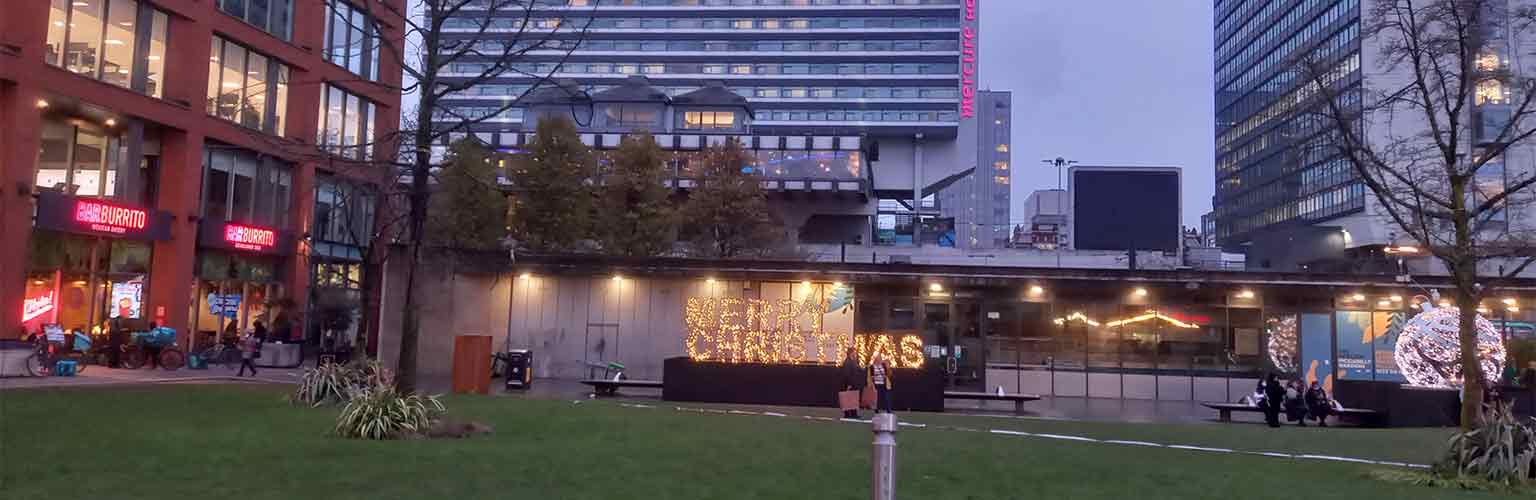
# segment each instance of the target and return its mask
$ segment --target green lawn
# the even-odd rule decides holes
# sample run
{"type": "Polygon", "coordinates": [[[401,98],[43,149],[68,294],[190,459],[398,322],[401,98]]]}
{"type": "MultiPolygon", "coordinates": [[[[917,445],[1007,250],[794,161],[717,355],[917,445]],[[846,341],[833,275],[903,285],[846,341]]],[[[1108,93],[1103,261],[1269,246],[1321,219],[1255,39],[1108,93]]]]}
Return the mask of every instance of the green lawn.
{"type": "MultiPolygon", "coordinates": [[[[515,498],[540,499],[867,498],[869,435],[867,426],[776,417],[681,413],[668,409],[623,408],[608,402],[537,401],[508,397],[455,397],[447,402],[457,416],[486,422],[497,428],[494,436],[469,440],[360,442],[326,436],[335,410],[288,407],[273,387],[209,385],[3,391],[0,401],[0,499],[99,498],[235,499],[240,498],[515,498]]],[[[1062,441],[932,429],[904,430],[899,434],[899,498],[1053,499],[1238,498],[1497,498],[1492,495],[1384,484],[1363,478],[1370,466],[1062,441]]],[[[903,415],[905,419],[980,428],[1003,428],[1280,451],[1303,450],[1379,458],[1427,459],[1439,445],[1441,431],[1265,429],[1252,426],[1068,423],[935,415],[903,415]]]]}

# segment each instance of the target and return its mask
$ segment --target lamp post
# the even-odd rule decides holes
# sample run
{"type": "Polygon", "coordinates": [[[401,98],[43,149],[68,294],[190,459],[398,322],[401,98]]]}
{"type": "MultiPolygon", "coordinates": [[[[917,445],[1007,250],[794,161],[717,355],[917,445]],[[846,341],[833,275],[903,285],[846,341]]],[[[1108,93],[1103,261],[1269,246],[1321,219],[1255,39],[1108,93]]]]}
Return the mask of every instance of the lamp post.
{"type": "MultiPolygon", "coordinates": [[[[1064,169],[1069,166],[1078,163],[1074,160],[1068,160],[1063,157],[1057,157],[1053,159],[1047,159],[1041,160],[1041,163],[1056,167],[1058,171],[1058,183],[1057,190],[1062,192],[1065,197],[1064,180],[1064,169]]],[[[1056,235],[1057,240],[1055,245],[1056,257],[1056,267],[1061,269],[1061,247],[1064,243],[1062,228],[1058,227],[1056,235]]],[[[1065,209],[1058,203],[1058,215],[1065,217],[1065,209]]]]}

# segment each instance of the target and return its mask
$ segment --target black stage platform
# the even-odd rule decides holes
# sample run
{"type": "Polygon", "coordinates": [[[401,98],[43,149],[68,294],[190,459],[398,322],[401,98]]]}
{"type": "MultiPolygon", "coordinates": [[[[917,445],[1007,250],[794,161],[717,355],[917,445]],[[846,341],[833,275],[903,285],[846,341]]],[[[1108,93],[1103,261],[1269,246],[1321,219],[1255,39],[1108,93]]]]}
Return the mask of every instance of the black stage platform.
{"type": "MultiPolygon", "coordinates": [[[[841,378],[838,366],[815,364],[765,364],[698,362],[686,357],[677,357],[664,360],[663,400],[673,401],[798,406],[836,407],[841,378]]],[[[899,411],[943,411],[945,376],[938,366],[931,364],[921,369],[896,369],[893,378],[893,409],[899,411]]]]}

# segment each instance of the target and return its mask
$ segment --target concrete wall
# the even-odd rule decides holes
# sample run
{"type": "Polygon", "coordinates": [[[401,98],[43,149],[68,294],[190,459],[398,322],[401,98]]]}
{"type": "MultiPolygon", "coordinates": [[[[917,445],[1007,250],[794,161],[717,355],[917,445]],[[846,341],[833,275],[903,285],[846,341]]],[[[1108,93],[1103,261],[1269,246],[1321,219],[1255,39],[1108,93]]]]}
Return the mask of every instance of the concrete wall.
{"type": "MultiPolygon", "coordinates": [[[[423,379],[445,378],[451,375],[453,337],[457,335],[492,335],[494,350],[502,350],[507,329],[510,286],[510,279],[504,276],[455,273],[450,271],[460,267],[451,261],[435,260],[425,265],[417,280],[418,298],[421,302],[422,321],[418,344],[418,375],[423,379]]],[[[406,278],[404,258],[394,258],[389,263],[381,314],[379,358],[388,366],[395,366],[399,352],[406,278]]]]}

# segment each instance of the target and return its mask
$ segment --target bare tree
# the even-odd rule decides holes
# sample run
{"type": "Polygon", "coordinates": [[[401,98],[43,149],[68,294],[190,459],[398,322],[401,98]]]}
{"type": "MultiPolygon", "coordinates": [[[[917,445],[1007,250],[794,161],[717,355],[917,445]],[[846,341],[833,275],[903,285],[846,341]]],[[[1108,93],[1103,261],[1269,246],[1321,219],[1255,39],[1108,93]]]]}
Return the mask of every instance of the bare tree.
{"type": "Polygon", "coordinates": [[[555,7],[542,0],[409,0],[406,12],[395,12],[404,19],[404,45],[382,39],[384,57],[399,59],[406,81],[402,93],[416,99],[416,106],[403,116],[400,135],[388,143],[399,144],[399,153],[378,160],[400,171],[403,224],[400,237],[406,248],[405,294],[396,381],[402,391],[415,389],[418,342],[420,328],[418,272],[421,268],[434,174],[439,168],[449,139],[472,134],[474,126],[497,117],[519,105],[517,100],[550,79],[583,38],[592,18],[576,23],[565,16],[587,14],[579,8],[555,7]],[[473,114],[460,112],[447,105],[455,97],[504,77],[530,78],[533,83],[519,95],[494,103],[473,114]]]}
{"type": "MultiPolygon", "coordinates": [[[[1317,49],[1291,66],[1299,84],[1275,104],[1292,108],[1287,126],[1299,142],[1300,158],[1338,158],[1371,195],[1364,206],[1367,214],[1387,221],[1446,269],[1454,285],[1453,298],[1459,311],[1476,311],[1500,282],[1524,271],[1536,256],[1531,250],[1532,225],[1520,219],[1533,198],[1533,145],[1528,140],[1536,131],[1531,116],[1536,107],[1536,83],[1528,63],[1520,64],[1535,16],[1530,6],[1512,6],[1509,0],[1376,0],[1365,4],[1359,31],[1361,53],[1317,49]],[[1368,85],[1359,85],[1361,73],[1368,85]]],[[[1481,373],[1475,314],[1459,315],[1459,372],[1465,375],[1461,420],[1465,429],[1480,421],[1484,386],[1497,373],[1481,373]]]]}

